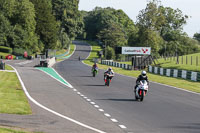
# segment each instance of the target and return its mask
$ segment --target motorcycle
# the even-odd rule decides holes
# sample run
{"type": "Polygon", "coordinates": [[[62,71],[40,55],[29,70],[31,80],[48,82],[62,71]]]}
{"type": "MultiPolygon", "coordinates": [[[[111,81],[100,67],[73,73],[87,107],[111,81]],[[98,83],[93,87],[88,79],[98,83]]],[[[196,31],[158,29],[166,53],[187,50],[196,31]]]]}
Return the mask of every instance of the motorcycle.
{"type": "Polygon", "coordinates": [[[143,101],[145,95],[147,94],[148,90],[148,84],[146,80],[142,80],[141,82],[140,80],[140,83],[137,87],[135,93],[135,98],[136,100],[140,99],[140,101],[143,101]]]}
{"type": "Polygon", "coordinates": [[[108,86],[110,85],[111,80],[113,76],[114,75],[110,74],[106,73],[104,77],[105,85],[108,86]]]}
{"type": "Polygon", "coordinates": [[[93,67],[92,72],[94,78],[97,74],[98,72],[98,67],[94,68],[93,67]]]}

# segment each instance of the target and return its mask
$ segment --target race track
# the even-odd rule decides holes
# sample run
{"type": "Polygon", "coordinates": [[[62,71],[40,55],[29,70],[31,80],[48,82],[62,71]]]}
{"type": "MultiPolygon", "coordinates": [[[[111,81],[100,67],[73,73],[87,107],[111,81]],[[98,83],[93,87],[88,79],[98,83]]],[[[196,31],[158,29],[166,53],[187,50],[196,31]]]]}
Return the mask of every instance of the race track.
{"type": "Polygon", "coordinates": [[[100,70],[98,75],[94,78],[91,73],[91,67],[84,64],[78,60],[79,56],[80,56],[82,60],[87,58],[90,52],[90,48],[86,43],[76,42],[76,51],[69,59],[59,63],[54,66],[58,73],[64,77],[75,88],[83,94],[89,98],[102,108],[114,118],[126,127],[125,132],[134,133],[200,133],[200,95],[187,92],[155,83],[150,83],[150,89],[148,95],[145,97],[143,102],[139,102],[134,100],[134,96],[132,88],[135,84],[136,79],[116,74],[112,81],[111,85],[108,87],[104,86],[103,75],[104,70],[100,70]]]}

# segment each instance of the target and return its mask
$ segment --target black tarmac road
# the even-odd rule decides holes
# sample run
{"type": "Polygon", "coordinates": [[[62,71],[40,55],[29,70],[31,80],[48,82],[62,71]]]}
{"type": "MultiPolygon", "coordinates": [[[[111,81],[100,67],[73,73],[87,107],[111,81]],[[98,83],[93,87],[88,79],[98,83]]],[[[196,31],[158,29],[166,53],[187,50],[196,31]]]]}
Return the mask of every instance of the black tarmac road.
{"type": "Polygon", "coordinates": [[[70,59],[64,61],[59,63],[54,66],[58,73],[62,75],[72,86],[81,92],[81,93],[89,98],[102,108],[120,123],[115,123],[116,127],[120,124],[128,127],[122,131],[135,133],[200,133],[200,95],[187,92],[170,87],[154,83],[150,83],[150,89],[148,95],[145,97],[143,102],[139,102],[134,100],[133,86],[135,85],[135,79],[117,74],[116,74],[111,83],[109,87],[104,86],[103,75],[104,70],[100,70],[98,75],[94,78],[91,73],[91,67],[84,64],[78,60],[79,56],[84,60],[89,54],[90,48],[87,44],[79,42],[75,42],[76,46],[76,51],[70,59]]]}

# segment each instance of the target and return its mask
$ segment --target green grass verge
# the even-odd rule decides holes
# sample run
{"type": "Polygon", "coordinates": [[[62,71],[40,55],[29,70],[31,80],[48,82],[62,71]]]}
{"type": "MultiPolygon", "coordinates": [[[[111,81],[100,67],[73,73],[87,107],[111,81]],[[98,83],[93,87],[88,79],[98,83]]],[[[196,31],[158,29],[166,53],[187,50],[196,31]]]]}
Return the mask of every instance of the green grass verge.
{"type": "MultiPolygon", "coordinates": [[[[168,85],[176,87],[181,88],[192,91],[200,93],[200,83],[182,79],[169,77],[157,75],[155,74],[148,73],[149,80],[152,81],[168,85]]],[[[100,46],[99,46],[95,43],[88,42],[92,47],[92,51],[88,59],[83,62],[91,66],[94,64],[93,59],[94,58],[98,58],[97,51],[101,51],[102,50],[100,46]]],[[[114,72],[128,76],[135,77],[137,77],[140,73],[140,71],[133,70],[135,71],[125,70],[121,68],[113,67],[114,72]]],[[[102,69],[106,69],[110,66],[98,64],[99,68],[102,69]]]]}
{"type": "Polygon", "coordinates": [[[159,67],[173,69],[179,69],[191,71],[195,71],[200,72],[200,53],[196,53],[196,54],[185,55],[182,57],[183,56],[179,56],[179,64],[176,64],[176,62],[177,58],[168,58],[166,61],[164,58],[160,59],[158,59],[158,63],[156,60],[156,62],[159,67]],[[198,64],[196,64],[197,61],[196,60],[198,59],[198,64]],[[186,56],[187,58],[187,65],[186,62],[186,56]],[[192,61],[192,66],[191,63],[191,59],[192,61]],[[191,58],[192,56],[192,60],[191,58]],[[198,58],[196,58],[197,56],[198,58]]]}
{"type": "Polygon", "coordinates": [[[0,108],[0,113],[15,114],[20,114],[22,115],[27,114],[31,114],[32,112],[29,104],[23,90],[17,77],[16,73],[4,72],[0,72],[0,108]]]}
{"type": "MultiPolygon", "coordinates": [[[[8,53],[0,52],[0,58],[2,55],[4,60],[6,56],[11,54],[8,53]]],[[[17,57],[13,55],[13,59],[15,59],[17,57]]]]}
{"type": "Polygon", "coordinates": [[[62,49],[58,51],[56,51],[56,55],[60,55],[66,52],[68,50],[66,49],[62,49]]]}
{"type": "Polygon", "coordinates": [[[13,68],[7,65],[5,65],[5,70],[15,70],[13,68]]]}
{"type": "MultiPolygon", "coordinates": [[[[72,54],[75,49],[75,45],[73,44],[70,45],[70,50],[69,54],[68,54],[62,57],[64,57],[64,58],[72,54]]],[[[57,58],[56,61],[63,61],[65,59],[61,59],[57,58]]],[[[66,50],[60,50],[63,52],[58,54],[62,54],[66,52],[66,50]]]]}
{"type": "Polygon", "coordinates": [[[41,132],[33,132],[25,131],[21,129],[12,128],[11,126],[11,128],[7,127],[0,127],[0,133],[43,133],[41,132]]]}

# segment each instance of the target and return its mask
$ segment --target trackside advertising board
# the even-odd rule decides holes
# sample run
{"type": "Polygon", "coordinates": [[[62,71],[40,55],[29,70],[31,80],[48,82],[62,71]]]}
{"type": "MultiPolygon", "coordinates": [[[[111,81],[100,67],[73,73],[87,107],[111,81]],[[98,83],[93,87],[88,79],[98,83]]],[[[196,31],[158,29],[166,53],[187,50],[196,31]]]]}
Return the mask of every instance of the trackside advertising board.
{"type": "Polygon", "coordinates": [[[151,47],[122,47],[122,54],[138,55],[150,55],[151,53],[151,47]]]}

